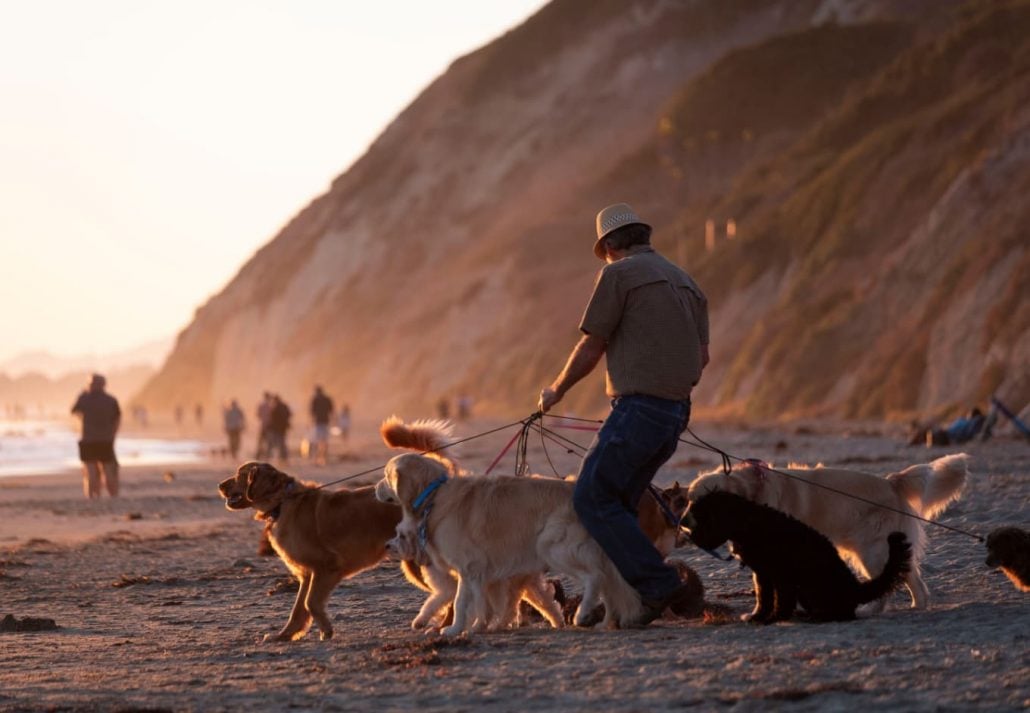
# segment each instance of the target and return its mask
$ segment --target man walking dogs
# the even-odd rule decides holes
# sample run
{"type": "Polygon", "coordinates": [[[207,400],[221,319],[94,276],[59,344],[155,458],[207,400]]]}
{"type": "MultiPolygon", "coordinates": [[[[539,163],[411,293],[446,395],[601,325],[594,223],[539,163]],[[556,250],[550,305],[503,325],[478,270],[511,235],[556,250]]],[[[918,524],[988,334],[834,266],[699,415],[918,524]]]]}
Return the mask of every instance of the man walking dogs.
{"type": "Polygon", "coordinates": [[[114,453],[114,440],[119,427],[121,414],[118,401],[105,391],[106,380],[101,374],[93,374],[88,389],[80,394],[71,411],[82,418],[82,436],[79,442],[80,459],[83,463],[84,493],[88,498],[99,498],[101,494],[101,472],[110,497],[117,497],[119,486],[119,466],[114,453]]]}
{"type": "Polygon", "coordinates": [[[641,594],[645,612],[638,624],[646,625],[667,609],[689,604],[689,592],[640,528],[635,510],[659,467],[671,457],[690,418],[692,388],[697,384],[708,361],[708,321],[706,297],[688,274],[656,252],[650,245],[651,227],[641,221],[630,206],[621,203],[604,208],[597,216],[594,254],[607,263],[599,275],[580,324],[582,335],[558,378],[540,393],[539,408],[546,412],[563,398],[569,389],[592,371],[604,354],[607,362],[607,392],[613,407],[584,457],[574,492],[574,507],[584,526],[607,553],[627,581],[641,594]]]}

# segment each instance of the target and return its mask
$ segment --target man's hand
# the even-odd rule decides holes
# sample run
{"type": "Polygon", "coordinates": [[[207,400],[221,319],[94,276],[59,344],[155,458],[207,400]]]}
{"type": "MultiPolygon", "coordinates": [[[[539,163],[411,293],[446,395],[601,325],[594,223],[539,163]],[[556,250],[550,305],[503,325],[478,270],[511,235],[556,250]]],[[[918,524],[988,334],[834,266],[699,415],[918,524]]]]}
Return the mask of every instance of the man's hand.
{"type": "Polygon", "coordinates": [[[553,406],[561,400],[561,395],[558,394],[555,389],[548,387],[541,391],[538,403],[538,409],[545,413],[553,406]]]}

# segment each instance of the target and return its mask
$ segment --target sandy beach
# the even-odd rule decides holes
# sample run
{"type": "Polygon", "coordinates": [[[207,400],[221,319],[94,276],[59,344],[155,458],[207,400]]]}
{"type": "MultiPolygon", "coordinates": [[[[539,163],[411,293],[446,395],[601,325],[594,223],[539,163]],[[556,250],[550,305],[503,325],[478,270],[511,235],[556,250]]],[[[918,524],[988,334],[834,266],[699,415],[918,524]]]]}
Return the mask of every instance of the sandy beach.
{"type": "MultiPolygon", "coordinates": [[[[0,632],[0,711],[441,710],[534,711],[777,710],[1021,710],[1030,706],[1030,595],[1020,594],[1000,572],[984,566],[985,547],[972,538],[931,526],[923,571],[933,599],[929,611],[910,611],[907,592],[894,594],[886,613],[841,624],[784,623],[763,627],[736,622],[721,625],[667,618],[639,631],[550,630],[541,622],[516,630],[448,642],[408,629],[424,595],[406,583],[390,560],[338,587],[329,603],[337,637],[322,643],[315,634],[290,644],[261,644],[261,636],[282,626],[293,600],[281,561],[256,554],[261,525],[246,512],[227,512],[215,488],[236,464],[214,461],[186,467],[125,469],[121,498],[86,501],[78,474],[0,478],[0,617],[52,619],[58,629],[0,632]]],[[[783,464],[789,461],[847,466],[881,475],[958,450],[906,446],[899,434],[830,427],[737,429],[698,423],[694,430],[730,452],[783,464]]],[[[983,535],[1000,525],[1030,526],[1030,446],[1019,440],[997,439],[963,447],[971,456],[971,479],[964,496],[940,520],[949,525],[983,535]]],[[[710,599],[743,614],[753,605],[749,573],[688,546],[672,554],[699,571],[710,599]]],[[[287,472],[323,483],[383,464],[393,453],[368,437],[345,460],[324,468],[292,463],[287,472]]],[[[687,482],[719,461],[709,453],[684,445],[660,474],[657,483],[687,482]]],[[[482,472],[514,431],[461,445],[462,462],[482,472]]],[[[552,447],[548,453],[559,472],[574,472],[578,459],[552,447]]],[[[537,443],[529,452],[534,471],[549,473],[550,467],[537,443]]],[[[459,438],[497,425],[475,422],[459,429],[459,438]]],[[[501,464],[509,473],[514,463],[510,454],[501,464]]],[[[375,482],[375,473],[351,482],[375,482]]],[[[569,436],[585,444],[588,433],[569,436]]]]}

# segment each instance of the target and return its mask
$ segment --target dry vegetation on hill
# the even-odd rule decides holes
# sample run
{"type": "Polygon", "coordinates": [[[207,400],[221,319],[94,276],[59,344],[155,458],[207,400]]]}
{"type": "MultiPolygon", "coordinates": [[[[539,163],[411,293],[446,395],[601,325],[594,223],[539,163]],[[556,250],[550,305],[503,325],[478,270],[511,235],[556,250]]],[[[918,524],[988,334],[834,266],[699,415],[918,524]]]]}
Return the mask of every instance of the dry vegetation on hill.
{"type": "MultiPolygon", "coordinates": [[[[762,418],[798,415],[877,417],[946,412],[999,389],[1012,391],[1030,363],[1030,304],[1021,276],[1026,274],[1030,140],[1030,3],[942,2],[838,3],[837,25],[827,3],[762,1],[593,3],[558,0],[493,43],[459,60],[397,117],[370,149],[245,266],[231,285],[200,309],[163,370],[140,396],[157,408],[184,401],[248,398],[269,387],[299,401],[316,381],[366,414],[427,413],[439,397],[467,390],[494,414],[522,414],[532,409],[538,389],[561,367],[597,266],[589,252],[594,212],[605,203],[627,199],[656,226],[656,244],[673,257],[683,257],[711,298],[714,359],[695,400],[710,412],[762,418]],[[738,236],[706,254],[702,237],[707,218],[737,220],[738,236]]],[[[566,406],[582,413],[604,408],[598,379],[573,391],[566,406]]]]}

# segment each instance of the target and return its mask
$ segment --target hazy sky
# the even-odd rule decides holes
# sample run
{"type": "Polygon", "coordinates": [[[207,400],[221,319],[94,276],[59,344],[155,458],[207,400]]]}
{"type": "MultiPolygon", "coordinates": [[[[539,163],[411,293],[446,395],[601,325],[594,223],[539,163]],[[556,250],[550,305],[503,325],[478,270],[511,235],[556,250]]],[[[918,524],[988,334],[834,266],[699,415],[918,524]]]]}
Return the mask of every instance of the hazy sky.
{"type": "Polygon", "coordinates": [[[0,0],[0,360],[39,347],[58,354],[109,353],[176,333],[189,322],[195,309],[231,279],[246,259],[358,157],[387,123],[454,59],[486,43],[545,5],[544,0],[279,0],[0,0]]]}

